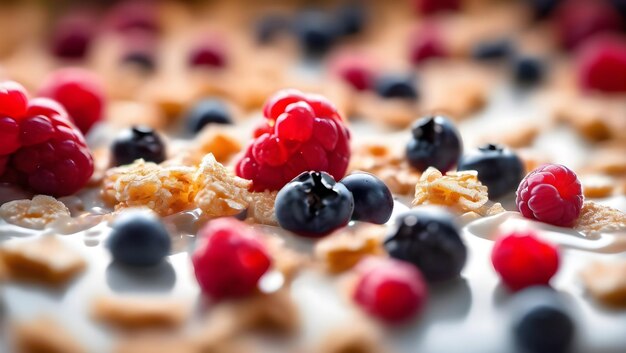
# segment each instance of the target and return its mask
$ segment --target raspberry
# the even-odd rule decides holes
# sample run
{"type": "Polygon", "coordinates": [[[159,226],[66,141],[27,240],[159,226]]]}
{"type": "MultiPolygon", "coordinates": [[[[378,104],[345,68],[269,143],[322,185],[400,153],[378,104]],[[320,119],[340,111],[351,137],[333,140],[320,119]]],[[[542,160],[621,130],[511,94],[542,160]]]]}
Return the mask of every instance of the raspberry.
{"type": "Polygon", "coordinates": [[[602,37],[592,39],[582,47],[578,56],[578,80],[581,87],[585,89],[598,90],[608,92],[626,92],[626,38],[615,36],[600,36],[602,37]]]}
{"type": "MultiPolygon", "coordinates": [[[[25,96],[19,92],[0,96],[6,103],[5,107],[12,107],[12,113],[21,112],[17,115],[0,118],[0,137],[4,141],[0,146],[0,151],[4,152],[5,156],[0,156],[0,172],[3,181],[22,184],[35,192],[57,196],[64,196],[74,193],[84,186],[93,172],[93,159],[81,133],[69,120],[65,111],[58,103],[45,98],[37,98],[22,106],[25,96]],[[13,97],[13,102],[6,97],[13,97]]],[[[6,92],[6,87],[20,87],[14,83],[2,84],[6,92]]]]}
{"type": "Polygon", "coordinates": [[[200,66],[205,67],[212,67],[219,68],[223,67],[227,64],[226,55],[226,49],[223,41],[217,38],[212,40],[205,40],[204,42],[200,43],[190,52],[188,61],[190,66],[196,67],[200,66]]]}
{"type": "Polygon", "coordinates": [[[617,12],[612,9],[610,5],[603,1],[594,1],[576,0],[566,2],[559,8],[556,19],[557,33],[562,46],[567,49],[574,49],[596,34],[608,32],[618,32],[622,26],[622,22],[617,12]]]}
{"type": "Polygon", "coordinates": [[[87,54],[91,46],[93,39],[96,34],[97,28],[96,24],[97,20],[95,14],[84,10],[75,10],[63,16],[56,24],[53,35],[50,41],[51,45],[51,51],[56,57],[66,59],[83,59],[87,54]]]}
{"type": "Polygon", "coordinates": [[[559,226],[570,227],[579,216],[582,207],[583,199],[581,183],[574,172],[562,165],[548,164],[533,171],[524,178],[517,189],[516,198],[517,207],[524,217],[559,226]]]}
{"type": "Polygon", "coordinates": [[[409,47],[409,59],[414,65],[418,65],[432,58],[445,57],[447,54],[440,34],[435,26],[430,24],[427,24],[416,30],[414,34],[410,36],[409,47]]]}
{"type": "Polygon", "coordinates": [[[259,279],[270,269],[271,260],[263,244],[258,240],[259,234],[244,223],[233,218],[221,218],[211,221],[198,232],[199,244],[192,257],[193,264],[196,278],[203,292],[217,300],[225,298],[245,296],[251,294],[256,290],[259,279]]]}
{"type": "Polygon", "coordinates": [[[318,95],[304,94],[296,90],[284,90],[278,92],[266,102],[263,110],[266,121],[264,125],[256,129],[254,133],[255,139],[238,162],[235,170],[238,176],[253,181],[252,189],[256,191],[271,190],[278,190],[301,173],[307,171],[326,171],[336,179],[340,179],[345,175],[350,155],[349,141],[350,135],[335,107],[325,98],[318,95]]]}
{"type": "Polygon", "coordinates": [[[547,285],[558,269],[559,265],[559,253],[556,247],[539,239],[534,234],[530,233],[513,233],[499,237],[494,245],[491,255],[491,260],[494,268],[506,286],[515,291],[535,285],[547,285]]]}
{"type": "Polygon", "coordinates": [[[47,78],[40,90],[39,95],[51,98],[57,101],[63,105],[78,128],[85,134],[89,131],[94,124],[103,118],[104,100],[104,90],[97,78],[90,72],[86,70],[74,68],[57,70],[47,78]]]}
{"type": "Polygon", "coordinates": [[[398,260],[378,258],[367,258],[358,264],[356,270],[359,276],[353,295],[353,300],[368,313],[388,323],[401,323],[413,317],[421,311],[427,299],[427,288],[420,272],[417,268],[407,263],[398,260]]]}
{"type": "Polygon", "coordinates": [[[375,70],[374,66],[369,58],[361,53],[353,53],[347,52],[335,57],[330,65],[333,74],[349,84],[355,89],[359,91],[369,90],[373,84],[375,74],[375,70]]]}
{"type": "Polygon", "coordinates": [[[414,0],[413,3],[416,9],[420,14],[427,15],[439,12],[450,11],[456,11],[460,9],[461,4],[461,0],[414,0]]]}

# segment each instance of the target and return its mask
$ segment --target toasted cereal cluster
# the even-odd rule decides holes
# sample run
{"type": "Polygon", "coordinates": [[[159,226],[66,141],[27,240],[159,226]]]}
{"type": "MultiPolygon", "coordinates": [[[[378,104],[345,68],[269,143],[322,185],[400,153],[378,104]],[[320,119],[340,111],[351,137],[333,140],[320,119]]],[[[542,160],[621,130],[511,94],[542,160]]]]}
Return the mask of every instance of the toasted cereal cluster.
{"type": "Polygon", "coordinates": [[[477,177],[477,171],[470,171],[449,172],[444,176],[440,171],[430,166],[422,175],[415,187],[415,197],[412,203],[413,207],[425,204],[431,204],[451,207],[463,212],[473,212],[483,215],[489,215],[503,211],[502,207],[498,203],[490,207],[487,206],[488,198],[487,187],[481,184],[477,177]]]}
{"type": "Polygon", "coordinates": [[[382,244],[386,231],[386,227],[372,224],[368,224],[357,227],[342,228],[317,243],[315,247],[315,255],[323,262],[326,269],[332,273],[338,273],[348,270],[353,267],[363,258],[369,255],[380,255],[385,253],[382,244]]]}
{"type": "MultiPolygon", "coordinates": [[[[246,209],[250,203],[252,193],[248,191],[251,182],[235,176],[216,160],[212,154],[207,154],[198,167],[180,166],[175,166],[165,163],[160,165],[139,160],[130,165],[110,169],[105,178],[102,194],[104,199],[118,208],[133,207],[148,207],[160,215],[165,216],[178,212],[198,207],[202,210],[205,216],[211,217],[235,215],[246,209]]],[[[271,219],[271,215],[264,214],[264,219],[271,219]]]]}
{"type": "Polygon", "coordinates": [[[275,213],[275,201],[278,191],[267,191],[263,192],[254,192],[250,194],[251,198],[247,216],[252,220],[257,223],[269,225],[278,225],[275,213]]]}
{"type": "Polygon", "coordinates": [[[110,169],[105,176],[102,193],[103,199],[108,203],[113,204],[118,208],[146,206],[163,216],[172,214],[187,209],[193,200],[195,193],[195,187],[193,180],[195,168],[182,166],[176,167],[172,166],[164,167],[154,163],[137,160],[132,164],[110,169]]]}
{"type": "Polygon", "coordinates": [[[353,154],[349,168],[350,171],[364,171],[375,175],[383,181],[388,187],[392,193],[402,195],[409,195],[414,192],[414,186],[419,181],[420,173],[409,165],[403,156],[394,154],[389,147],[383,144],[373,144],[365,144],[353,150],[353,154]]]}
{"type": "Polygon", "coordinates": [[[37,195],[31,200],[17,200],[5,203],[0,208],[0,218],[3,218],[6,222],[26,228],[37,229],[44,229],[46,225],[58,219],[63,218],[70,217],[70,212],[64,204],[52,197],[44,195],[37,195]]]}
{"type": "Polygon", "coordinates": [[[212,217],[233,215],[241,212],[247,208],[250,201],[250,193],[248,190],[251,184],[250,180],[243,179],[236,176],[229,172],[222,164],[218,163],[212,154],[208,154],[203,158],[202,162],[195,173],[193,180],[197,193],[194,198],[194,203],[202,210],[205,215],[212,217]]]}
{"type": "Polygon", "coordinates": [[[596,203],[592,201],[584,201],[580,215],[574,227],[574,229],[586,234],[591,234],[605,232],[626,231],[626,214],[616,209],[596,203]]]}

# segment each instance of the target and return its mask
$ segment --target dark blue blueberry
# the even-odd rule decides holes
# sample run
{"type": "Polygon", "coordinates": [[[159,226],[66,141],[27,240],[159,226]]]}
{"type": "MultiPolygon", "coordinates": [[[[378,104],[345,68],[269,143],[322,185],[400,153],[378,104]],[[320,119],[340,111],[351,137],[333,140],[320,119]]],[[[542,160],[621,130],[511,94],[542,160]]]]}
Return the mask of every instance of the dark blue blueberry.
{"type": "Polygon", "coordinates": [[[482,42],[473,48],[472,52],[472,56],[476,59],[483,60],[504,59],[509,57],[513,54],[514,50],[513,45],[510,40],[506,39],[497,39],[499,40],[494,40],[482,42]]]}
{"type": "Polygon", "coordinates": [[[360,1],[352,1],[341,6],[340,6],[337,12],[337,19],[339,30],[342,35],[352,35],[360,33],[364,28],[367,16],[364,4],[360,1]]]}
{"type": "Polygon", "coordinates": [[[294,23],[295,31],[299,39],[300,44],[302,48],[307,55],[316,56],[324,54],[331,48],[337,39],[339,33],[335,22],[332,17],[322,11],[314,10],[304,10],[297,15],[294,23]]]}
{"type": "Polygon", "coordinates": [[[415,82],[415,78],[411,75],[389,74],[385,75],[382,75],[376,79],[375,86],[376,91],[381,97],[388,98],[418,99],[419,94],[415,82]]]}
{"type": "Polygon", "coordinates": [[[544,79],[545,69],[543,61],[538,58],[532,57],[518,57],[513,62],[513,77],[516,84],[523,86],[532,86],[538,84],[544,79]]]}
{"type": "Polygon", "coordinates": [[[422,117],[412,125],[412,138],[407,145],[406,150],[406,155],[410,165],[422,172],[432,166],[443,172],[449,171],[457,164],[462,152],[462,141],[459,133],[454,125],[448,118],[441,116],[422,117]]]}
{"type": "Polygon", "coordinates": [[[159,135],[151,127],[141,126],[134,126],[134,127],[124,130],[117,136],[112,145],[112,161],[115,166],[130,164],[139,159],[143,159],[150,162],[159,163],[165,160],[166,155],[165,150],[165,146],[159,135]]]}
{"type": "Polygon", "coordinates": [[[528,0],[529,3],[533,12],[534,17],[539,20],[544,19],[552,15],[557,6],[561,4],[562,0],[528,0]]]}
{"type": "Polygon", "coordinates": [[[147,212],[136,210],[130,210],[122,213],[113,221],[111,234],[107,240],[107,246],[114,260],[125,265],[138,266],[150,266],[157,265],[169,254],[171,246],[171,240],[168,231],[158,218],[147,212]]]}
{"type": "Polygon", "coordinates": [[[350,221],[354,207],[353,197],[349,190],[341,183],[336,183],[332,176],[324,172],[304,172],[290,182],[280,190],[276,197],[275,210],[278,223],[285,229],[304,236],[313,237],[321,237],[338,228],[345,226],[350,221]]]}
{"type": "Polygon", "coordinates": [[[279,14],[270,14],[261,18],[256,24],[255,28],[256,38],[259,43],[263,44],[267,44],[271,42],[278,36],[282,33],[286,33],[290,30],[292,25],[290,19],[286,17],[279,14]]]}
{"type": "Polygon", "coordinates": [[[492,144],[487,144],[469,152],[460,158],[457,170],[476,170],[478,173],[478,178],[482,183],[488,187],[489,197],[493,199],[499,198],[515,191],[519,185],[524,176],[525,167],[520,158],[512,151],[504,146],[492,144]]]}
{"type": "Polygon", "coordinates": [[[467,254],[467,249],[460,236],[452,215],[443,208],[433,207],[424,207],[413,209],[396,217],[394,226],[384,244],[391,257],[409,262],[419,268],[428,281],[440,281],[447,280],[457,277],[465,265],[467,254]]]}
{"type": "Polygon", "coordinates": [[[391,216],[393,209],[394,203],[392,195],[386,184],[372,174],[359,172],[349,175],[343,178],[340,182],[352,193],[354,201],[354,210],[352,216],[353,220],[363,221],[378,224],[383,224],[387,222],[391,216]]]}
{"type": "Polygon", "coordinates": [[[148,53],[140,51],[131,51],[122,56],[121,60],[122,64],[127,65],[132,65],[138,68],[147,73],[151,73],[155,71],[156,67],[156,63],[154,57],[148,53]]]}
{"type": "Polygon", "coordinates": [[[519,293],[514,297],[513,308],[513,334],[515,341],[524,351],[532,353],[561,353],[568,352],[573,340],[575,332],[575,325],[567,311],[562,298],[550,288],[531,287],[519,293]]]}
{"type": "Polygon", "coordinates": [[[208,124],[232,124],[232,118],[228,106],[222,101],[218,99],[205,99],[195,104],[185,115],[185,117],[189,131],[196,133],[203,129],[208,124]]]}

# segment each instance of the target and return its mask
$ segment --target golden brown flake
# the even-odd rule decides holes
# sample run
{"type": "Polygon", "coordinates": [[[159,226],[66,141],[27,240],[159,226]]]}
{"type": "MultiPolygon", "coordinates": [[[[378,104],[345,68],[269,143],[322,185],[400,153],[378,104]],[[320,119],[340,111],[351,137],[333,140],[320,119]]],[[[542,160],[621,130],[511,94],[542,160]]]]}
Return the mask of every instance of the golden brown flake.
{"type": "Polygon", "coordinates": [[[110,169],[106,174],[102,194],[104,200],[115,205],[116,209],[131,207],[148,207],[162,216],[168,215],[188,209],[196,193],[196,187],[194,183],[194,176],[195,168],[181,166],[177,167],[173,166],[164,167],[151,162],[146,162],[142,160],[137,160],[132,164],[110,169]]]}
{"type": "Polygon", "coordinates": [[[147,297],[139,297],[103,296],[95,299],[92,304],[91,313],[94,320],[122,329],[172,328],[178,327],[185,322],[190,312],[190,308],[186,305],[184,301],[167,298],[147,297]]]}
{"type": "Polygon", "coordinates": [[[430,166],[422,175],[415,188],[415,197],[412,203],[414,207],[425,204],[431,204],[451,207],[463,212],[473,211],[482,215],[487,211],[484,207],[488,201],[487,187],[481,184],[477,177],[477,171],[471,171],[449,172],[444,176],[440,171],[430,166]]]}
{"type": "Polygon", "coordinates": [[[222,164],[218,163],[212,154],[207,154],[194,175],[193,180],[198,191],[194,198],[194,202],[203,212],[205,216],[212,217],[226,216],[238,214],[248,207],[250,198],[250,193],[248,189],[251,183],[249,180],[243,179],[234,175],[225,168],[222,164]]]}
{"type": "Polygon", "coordinates": [[[585,286],[589,293],[598,301],[609,306],[622,308],[626,307],[626,261],[621,261],[617,262],[606,263],[602,262],[594,262],[587,266],[580,274],[583,280],[585,286]]]}
{"type": "Polygon", "coordinates": [[[385,253],[382,244],[386,229],[384,226],[374,225],[368,224],[345,228],[339,230],[318,242],[315,247],[315,254],[318,259],[322,261],[329,272],[334,273],[338,273],[346,271],[353,267],[363,258],[369,255],[380,255],[385,253]]]}
{"type": "Polygon", "coordinates": [[[247,215],[249,219],[256,223],[268,225],[278,225],[275,213],[275,202],[277,191],[267,191],[263,192],[256,192],[250,193],[250,201],[247,215]]]}
{"type": "Polygon", "coordinates": [[[17,225],[22,227],[34,229],[44,229],[46,225],[58,219],[70,217],[70,212],[64,204],[52,197],[43,195],[37,195],[31,200],[19,200],[7,202],[0,207],[0,216],[9,223],[17,225]]]}
{"type": "Polygon", "coordinates": [[[47,317],[41,317],[27,322],[20,322],[12,326],[12,336],[15,347],[15,352],[22,353],[80,353],[87,352],[75,339],[73,336],[52,319],[47,317]]]}
{"type": "Polygon", "coordinates": [[[513,128],[502,131],[498,131],[498,133],[487,135],[480,140],[487,143],[493,143],[502,144],[512,148],[516,148],[529,146],[535,139],[541,130],[538,125],[525,123],[520,125],[513,126],[513,128]]]}
{"type": "Polygon", "coordinates": [[[242,147],[241,143],[239,141],[226,131],[211,127],[208,128],[203,130],[200,135],[196,139],[194,145],[197,145],[199,153],[203,156],[209,153],[212,153],[217,161],[221,163],[227,163],[233,156],[241,151],[242,147]]]}
{"type": "Polygon", "coordinates": [[[42,237],[25,241],[6,243],[0,249],[0,256],[6,266],[9,276],[12,280],[25,281],[29,281],[52,285],[61,285],[66,283],[84,270],[86,264],[82,256],[74,250],[61,242],[56,236],[43,236],[42,237]]]}
{"type": "Polygon", "coordinates": [[[161,333],[149,333],[151,334],[139,335],[135,334],[126,336],[118,342],[117,342],[113,351],[115,353],[143,353],[147,352],[154,353],[170,353],[174,352],[179,353],[202,353],[199,347],[192,343],[191,339],[180,335],[165,335],[161,333]]]}
{"type": "Polygon", "coordinates": [[[419,181],[420,173],[409,166],[405,159],[392,151],[387,145],[374,143],[372,144],[366,144],[354,149],[349,168],[350,171],[362,171],[371,173],[375,175],[385,183],[392,193],[399,195],[409,195],[414,192],[414,186],[419,181]]]}
{"type": "Polygon", "coordinates": [[[351,323],[332,331],[322,342],[317,352],[334,353],[375,353],[390,352],[382,344],[383,339],[381,330],[371,324],[361,321],[351,323]]]}
{"type": "Polygon", "coordinates": [[[602,198],[610,196],[614,190],[615,181],[611,178],[607,176],[599,175],[585,175],[580,178],[583,188],[583,193],[586,198],[602,198]]]}
{"type": "Polygon", "coordinates": [[[626,214],[616,209],[596,203],[592,201],[585,201],[583,205],[581,213],[574,228],[575,229],[586,234],[590,234],[606,232],[626,231],[626,214]]]}

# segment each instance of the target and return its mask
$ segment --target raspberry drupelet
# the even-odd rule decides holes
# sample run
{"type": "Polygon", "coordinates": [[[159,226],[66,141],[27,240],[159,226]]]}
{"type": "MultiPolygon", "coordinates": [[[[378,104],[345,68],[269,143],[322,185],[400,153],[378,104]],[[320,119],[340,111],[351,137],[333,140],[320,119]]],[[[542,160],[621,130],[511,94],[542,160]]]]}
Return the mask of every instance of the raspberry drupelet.
{"type": "Polygon", "coordinates": [[[75,193],[85,185],[93,173],[94,166],[92,157],[81,132],[73,125],[63,107],[56,102],[45,98],[36,98],[28,101],[24,88],[14,82],[2,82],[0,86],[0,112],[5,116],[0,119],[0,137],[4,143],[0,146],[0,180],[11,183],[20,183],[25,187],[35,192],[59,197],[75,193]]]}
{"type": "Polygon", "coordinates": [[[229,217],[216,219],[209,222],[198,232],[198,240],[199,244],[193,254],[192,259],[196,278],[201,289],[212,298],[217,300],[221,299],[246,296],[252,294],[257,288],[260,278],[267,272],[271,265],[271,259],[264,245],[259,239],[259,234],[245,223],[229,217]]]}
{"type": "Polygon", "coordinates": [[[568,227],[572,226],[579,217],[583,203],[582,186],[575,173],[563,165],[549,164],[538,168],[531,172],[521,181],[516,194],[516,202],[518,209],[524,217],[534,219],[557,226],[568,227]]]}
{"type": "Polygon", "coordinates": [[[324,171],[332,175],[335,180],[339,180],[345,176],[350,156],[350,149],[349,145],[350,135],[335,107],[324,97],[289,89],[278,92],[266,102],[263,112],[267,122],[255,131],[255,139],[247,149],[245,155],[237,162],[236,171],[238,176],[253,181],[252,189],[256,191],[271,190],[278,190],[301,173],[307,171],[324,171]]]}

